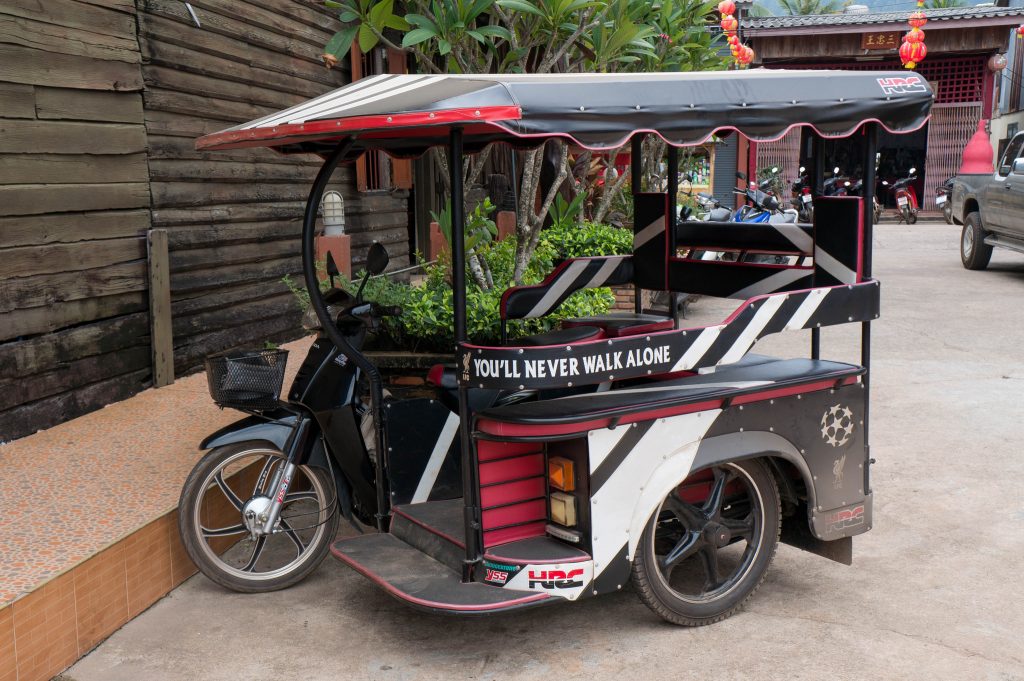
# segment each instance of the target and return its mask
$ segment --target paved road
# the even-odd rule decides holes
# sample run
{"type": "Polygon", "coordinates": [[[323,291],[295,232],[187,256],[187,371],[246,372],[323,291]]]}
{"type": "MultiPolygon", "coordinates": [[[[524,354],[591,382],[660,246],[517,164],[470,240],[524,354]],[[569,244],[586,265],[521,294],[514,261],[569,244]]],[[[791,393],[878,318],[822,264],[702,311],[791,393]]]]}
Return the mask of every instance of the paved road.
{"type": "MultiPolygon", "coordinates": [[[[303,584],[286,592],[255,597],[228,593],[197,576],[121,630],[64,675],[75,681],[214,679],[698,679],[1024,679],[1024,606],[1019,585],[1024,542],[1024,458],[1021,453],[1024,381],[1024,257],[997,252],[987,273],[962,270],[957,251],[958,228],[943,225],[882,226],[876,235],[876,276],[883,281],[883,318],[875,325],[873,430],[875,529],[855,541],[855,564],[848,568],[782,545],[764,585],[743,613],[711,627],[684,630],[661,623],[630,591],[572,604],[488,619],[443,618],[410,611],[331,559],[303,584]]],[[[854,359],[854,330],[830,329],[823,332],[825,357],[854,359]]],[[[767,338],[757,350],[795,355],[807,345],[806,335],[767,338]]],[[[713,315],[718,309],[706,301],[694,307],[697,315],[713,315]]]]}

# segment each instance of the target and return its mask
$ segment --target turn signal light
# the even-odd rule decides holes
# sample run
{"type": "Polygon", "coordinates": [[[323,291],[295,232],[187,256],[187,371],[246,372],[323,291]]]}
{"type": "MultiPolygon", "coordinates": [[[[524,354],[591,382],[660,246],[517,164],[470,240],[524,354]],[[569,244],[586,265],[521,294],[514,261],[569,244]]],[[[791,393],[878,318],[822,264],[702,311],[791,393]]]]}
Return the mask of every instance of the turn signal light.
{"type": "Polygon", "coordinates": [[[576,498],[566,493],[558,492],[553,492],[550,496],[550,500],[551,518],[554,523],[567,527],[572,527],[576,525],[576,498]]]}
{"type": "Polygon", "coordinates": [[[566,492],[571,492],[575,490],[574,468],[572,460],[562,457],[551,457],[548,462],[548,473],[549,483],[552,488],[566,492]]]}

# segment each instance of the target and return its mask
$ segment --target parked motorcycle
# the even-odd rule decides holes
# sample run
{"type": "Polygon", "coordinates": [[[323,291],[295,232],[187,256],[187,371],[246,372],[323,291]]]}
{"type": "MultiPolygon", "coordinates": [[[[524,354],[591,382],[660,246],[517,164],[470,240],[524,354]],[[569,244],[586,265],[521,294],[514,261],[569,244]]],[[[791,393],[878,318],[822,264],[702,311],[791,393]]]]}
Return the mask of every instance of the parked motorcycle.
{"type": "MultiPolygon", "coordinates": [[[[848,186],[846,190],[848,195],[857,196],[864,196],[864,190],[863,179],[854,182],[848,186]]],[[[873,224],[878,224],[880,220],[882,212],[882,208],[874,193],[872,193],[872,202],[873,224]]]]}
{"type": "MultiPolygon", "coordinates": [[[[334,286],[323,297],[347,347],[341,348],[322,332],[313,343],[288,392],[288,402],[278,402],[275,392],[281,388],[287,351],[275,350],[208,359],[207,374],[216,403],[252,413],[251,418],[211,434],[200,446],[210,451],[195,465],[182,490],[179,506],[179,529],[187,554],[206,576],[228,589],[251,593],[279,590],[298,583],[321,563],[336,535],[340,516],[372,526],[380,522],[379,510],[386,504],[376,448],[383,422],[370,406],[368,373],[377,369],[348,359],[360,351],[368,334],[380,329],[383,318],[402,314],[402,309],[365,301],[361,295],[370,276],[384,272],[389,260],[386,249],[376,242],[369,248],[366,273],[355,295],[334,286]],[[227,502],[241,515],[237,523],[220,527],[210,526],[210,519],[223,512],[227,502]]],[[[419,411],[393,418],[407,419],[407,428],[421,428],[459,413],[454,371],[427,376],[437,388],[437,399],[420,406],[419,411]]],[[[467,397],[474,410],[535,398],[535,391],[470,390],[467,397]]],[[[457,488],[459,480],[456,473],[441,471],[433,485],[457,488]]],[[[310,309],[302,321],[306,330],[321,331],[320,323],[310,309]]],[[[392,480],[392,502],[413,493],[392,480]]],[[[328,258],[328,274],[338,274],[332,259],[328,258]]],[[[391,467],[401,469],[401,462],[389,455],[391,467]]]]}
{"type": "Polygon", "coordinates": [[[907,177],[894,182],[890,187],[885,180],[882,184],[889,187],[895,198],[897,206],[897,222],[904,222],[909,225],[916,223],[919,210],[918,200],[912,182],[917,181],[916,168],[911,167],[907,177]]]}
{"type": "Polygon", "coordinates": [[[935,204],[942,210],[945,221],[949,224],[953,224],[952,195],[954,177],[950,177],[941,185],[936,188],[935,204]]]}
{"type": "Polygon", "coordinates": [[[799,171],[799,177],[792,183],[791,188],[792,196],[790,203],[798,213],[798,221],[804,223],[813,223],[813,199],[811,183],[808,175],[804,166],[800,166],[799,171]]]}

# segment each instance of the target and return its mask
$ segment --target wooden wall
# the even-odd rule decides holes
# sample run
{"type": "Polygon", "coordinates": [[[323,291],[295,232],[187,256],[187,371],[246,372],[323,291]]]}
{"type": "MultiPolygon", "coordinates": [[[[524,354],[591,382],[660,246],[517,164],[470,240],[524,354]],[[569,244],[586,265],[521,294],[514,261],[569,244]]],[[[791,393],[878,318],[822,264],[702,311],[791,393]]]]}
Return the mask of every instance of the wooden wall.
{"type": "MultiPolygon", "coordinates": [[[[198,0],[191,2],[201,26],[197,27],[184,4],[177,0],[139,0],[139,38],[143,59],[145,122],[149,140],[153,227],[168,229],[171,267],[172,320],[177,373],[198,367],[205,355],[225,348],[296,336],[297,308],[280,278],[288,273],[300,282],[299,239],[301,210],[320,161],[315,156],[290,157],[265,149],[199,153],[194,150],[194,138],[291,106],[348,82],[348,67],[325,70],[319,56],[337,25],[320,2],[198,0]]],[[[340,172],[340,188],[346,199],[347,227],[353,234],[354,265],[358,268],[371,239],[386,242],[397,265],[408,260],[405,232],[406,210],[404,195],[356,194],[349,168],[340,172]]]]}
{"type": "Polygon", "coordinates": [[[6,0],[0,7],[0,441],[10,440],[130,395],[144,386],[150,372],[144,235],[150,224],[146,140],[143,121],[141,60],[135,35],[136,18],[133,0],[78,2],[74,0],[6,0]]]}
{"type": "MultiPolygon", "coordinates": [[[[298,312],[280,277],[300,272],[298,236],[303,203],[320,161],[310,157],[286,157],[264,149],[198,154],[194,138],[297,103],[348,82],[347,64],[328,72],[318,57],[337,24],[319,0],[191,0],[201,26],[197,26],[181,0],[5,0],[0,9],[0,442],[19,437],[131,395],[151,383],[145,235],[150,227],[169,231],[175,366],[178,375],[199,367],[205,355],[233,347],[298,337],[298,312]]],[[[394,268],[408,262],[405,193],[356,193],[352,173],[346,168],[335,177],[344,195],[356,269],[372,239],[388,244],[394,268]]]]}

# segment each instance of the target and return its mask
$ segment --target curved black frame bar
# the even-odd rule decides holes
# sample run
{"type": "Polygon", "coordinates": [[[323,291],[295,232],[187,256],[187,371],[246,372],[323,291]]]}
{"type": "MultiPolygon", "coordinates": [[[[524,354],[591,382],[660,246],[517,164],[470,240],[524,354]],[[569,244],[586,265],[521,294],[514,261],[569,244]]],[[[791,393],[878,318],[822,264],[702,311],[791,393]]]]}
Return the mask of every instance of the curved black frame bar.
{"type": "Polygon", "coordinates": [[[329,313],[317,280],[315,264],[315,240],[316,218],[320,201],[333,172],[354,146],[355,138],[349,137],[338,144],[326,159],[315,179],[305,206],[302,231],[302,260],[304,280],[309,296],[311,305],[325,334],[339,349],[347,357],[366,374],[370,384],[371,406],[375,427],[374,432],[375,446],[378,453],[375,469],[377,508],[375,512],[376,527],[380,531],[385,531],[388,505],[384,467],[384,458],[387,453],[382,411],[383,397],[382,381],[378,369],[363,355],[350,345],[339,331],[329,313]]]}

